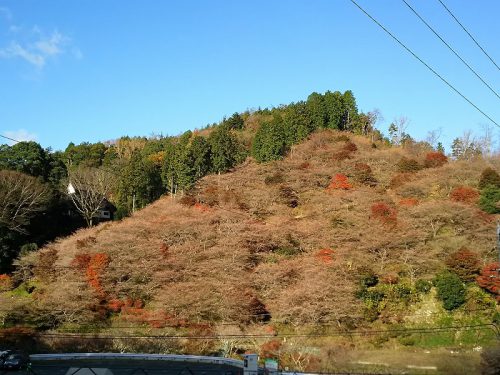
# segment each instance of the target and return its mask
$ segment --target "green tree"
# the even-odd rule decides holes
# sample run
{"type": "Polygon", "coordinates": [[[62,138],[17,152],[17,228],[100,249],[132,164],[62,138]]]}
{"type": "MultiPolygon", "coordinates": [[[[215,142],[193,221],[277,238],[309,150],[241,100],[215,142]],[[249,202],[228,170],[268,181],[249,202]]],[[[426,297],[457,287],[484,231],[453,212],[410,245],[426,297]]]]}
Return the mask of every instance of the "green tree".
{"type": "Polygon", "coordinates": [[[130,161],[123,171],[120,180],[118,191],[120,205],[126,208],[127,212],[131,212],[134,198],[136,207],[143,207],[157,199],[161,196],[163,190],[160,171],[150,160],[143,158],[139,150],[135,150],[132,154],[130,161]]]}
{"type": "Polygon", "coordinates": [[[204,137],[200,136],[195,136],[192,140],[189,149],[190,157],[192,164],[194,180],[197,180],[209,173],[212,168],[211,161],[211,151],[210,146],[208,142],[204,137]]]}
{"type": "Polygon", "coordinates": [[[233,115],[223,122],[230,128],[228,129],[233,129],[238,130],[243,129],[244,125],[244,121],[240,114],[235,112],[233,115]]]}
{"type": "Polygon", "coordinates": [[[244,155],[238,141],[227,126],[222,125],[215,128],[210,135],[208,139],[211,151],[211,163],[214,172],[219,173],[224,172],[228,170],[244,159],[244,155]]]}
{"type": "Polygon", "coordinates": [[[437,289],[437,296],[443,303],[443,307],[447,310],[453,310],[461,306],[465,302],[466,298],[466,291],[463,283],[459,276],[453,273],[449,272],[443,272],[435,277],[434,284],[437,289]]]}
{"type": "Polygon", "coordinates": [[[482,189],[481,192],[479,202],[479,207],[484,211],[491,214],[496,214],[500,213],[500,190],[497,186],[489,185],[482,189]]]}
{"type": "Polygon", "coordinates": [[[342,96],[342,100],[344,113],[344,117],[342,123],[341,129],[346,130],[353,131],[355,130],[352,125],[357,123],[358,110],[355,97],[351,90],[346,90],[342,96]]]}
{"type": "Polygon", "coordinates": [[[2,145],[0,147],[0,169],[6,169],[13,170],[31,175],[32,176],[42,178],[45,182],[48,179],[50,171],[50,158],[48,152],[41,147],[38,143],[32,141],[28,142],[19,142],[12,146],[2,145]]]}
{"type": "Polygon", "coordinates": [[[313,129],[317,129],[325,127],[327,123],[327,113],[325,107],[325,103],[323,95],[318,93],[314,92],[309,95],[306,104],[311,117],[313,129]]]}
{"type": "Polygon", "coordinates": [[[346,107],[344,103],[344,98],[342,94],[338,91],[333,92],[327,91],[324,95],[324,101],[326,113],[327,120],[326,127],[333,129],[344,129],[346,120],[347,120],[346,113],[346,107]]]}
{"type": "Polygon", "coordinates": [[[286,133],[284,124],[281,116],[275,115],[271,121],[263,123],[256,134],[252,146],[252,154],[258,162],[266,162],[280,159],[284,156],[288,149],[286,138],[286,133]]]}
{"type": "Polygon", "coordinates": [[[304,101],[289,105],[284,111],[283,116],[285,138],[285,142],[288,147],[301,141],[307,137],[314,129],[314,126],[311,114],[307,105],[304,101]]]}

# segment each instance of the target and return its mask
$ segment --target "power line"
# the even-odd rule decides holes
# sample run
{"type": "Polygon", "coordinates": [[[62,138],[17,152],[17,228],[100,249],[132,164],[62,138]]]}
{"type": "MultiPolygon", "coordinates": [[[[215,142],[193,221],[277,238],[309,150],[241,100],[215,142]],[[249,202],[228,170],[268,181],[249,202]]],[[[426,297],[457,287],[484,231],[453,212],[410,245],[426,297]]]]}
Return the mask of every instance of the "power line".
{"type": "Polygon", "coordinates": [[[497,336],[499,327],[493,323],[485,323],[483,324],[454,326],[440,327],[414,328],[387,329],[383,330],[337,330],[321,334],[280,334],[276,335],[270,334],[235,334],[213,335],[119,335],[97,335],[93,333],[89,333],[85,334],[81,333],[72,334],[68,333],[55,333],[35,332],[36,336],[51,338],[66,338],[89,339],[95,340],[98,339],[104,340],[115,339],[178,339],[201,340],[241,339],[252,339],[291,338],[320,338],[333,337],[345,335],[366,336],[390,333],[415,333],[430,334],[440,332],[446,332],[464,330],[482,330],[491,329],[497,336]]]}
{"type": "Polygon", "coordinates": [[[7,139],[16,143],[20,143],[23,141],[19,141],[17,140],[4,135],[0,134],[0,137],[7,139]]]}
{"type": "Polygon", "coordinates": [[[425,21],[421,15],[405,0],[400,0],[405,3],[408,8],[432,31],[446,46],[449,50],[453,52],[458,59],[475,75],[499,100],[500,97],[496,91],[472,68],[449,44],[445,41],[429,23],[425,21]]]}
{"type": "Polygon", "coordinates": [[[442,0],[438,0],[441,4],[451,16],[461,27],[474,42],[495,66],[499,71],[500,69],[500,68],[493,59],[477,41],[465,27],[457,18],[451,11],[443,2],[442,0]]]}
{"type": "Polygon", "coordinates": [[[413,56],[435,75],[450,88],[454,91],[459,95],[471,105],[479,112],[493,123],[500,128],[500,124],[499,124],[477,106],[463,94],[444,78],[435,70],[402,42],[384,26],[372,16],[354,0],[349,0],[358,8],[368,17],[388,34],[392,38],[408,52],[413,56]]]}

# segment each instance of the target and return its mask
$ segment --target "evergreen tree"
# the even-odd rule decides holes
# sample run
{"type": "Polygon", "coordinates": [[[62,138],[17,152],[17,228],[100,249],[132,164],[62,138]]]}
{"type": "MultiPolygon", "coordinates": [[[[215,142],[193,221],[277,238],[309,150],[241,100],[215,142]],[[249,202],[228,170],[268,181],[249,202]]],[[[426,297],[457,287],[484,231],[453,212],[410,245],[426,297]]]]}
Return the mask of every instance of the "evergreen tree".
{"type": "Polygon", "coordinates": [[[257,161],[264,162],[281,159],[284,156],[288,149],[286,139],[286,130],[281,116],[277,115],[271,121],[263,123],[256,133],[252,147],[252,154],[257,161]]]}
{"type": "Polygon", "coordinates": [[[325,109],[326,113],[327,120],[326,127],[333,129],[343,129],[345,120],[345,111],[344,99],[341,93],[338,91],[333,92],[327,91],[324,96],[325,109]]]}
{"type": "Polygon", "coordinates": [[[317,129],[325,127],[327,122],[327,117],[325,107],[325,103],[323,95],[318,93],[314,92],[308,96],[306,104],[311,117],[313,129],[317,129]]]}
{"type": "Polygon", "coordinates": [[[233,129],[238,130],[243,129],[244,125],[244,121],[240,114],[235,112],[231,117],[224,121],[224,123],[230,128],[228,129],[233,129]]]}
{"type": "Polygon", "coordinates": [[[208,139],[211,150],[211,162],[213,171],[219,173],[224,172],[236,165],[238,161],[242,160],[242,151],[238,141],[227,126],[221,125],[214,130],[210,135],[208,139]]]}

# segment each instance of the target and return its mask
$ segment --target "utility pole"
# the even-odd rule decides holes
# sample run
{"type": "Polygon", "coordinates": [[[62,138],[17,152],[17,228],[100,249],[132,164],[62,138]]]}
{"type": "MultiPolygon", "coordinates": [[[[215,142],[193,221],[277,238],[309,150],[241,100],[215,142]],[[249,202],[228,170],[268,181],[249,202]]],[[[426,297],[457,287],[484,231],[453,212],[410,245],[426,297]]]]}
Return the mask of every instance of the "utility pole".
{"type": "Polygon", "coordinates": [[[133,214],[135,211],[135,207],[136,195],[137,194],[133,193],[132,209],[133,214]]]}

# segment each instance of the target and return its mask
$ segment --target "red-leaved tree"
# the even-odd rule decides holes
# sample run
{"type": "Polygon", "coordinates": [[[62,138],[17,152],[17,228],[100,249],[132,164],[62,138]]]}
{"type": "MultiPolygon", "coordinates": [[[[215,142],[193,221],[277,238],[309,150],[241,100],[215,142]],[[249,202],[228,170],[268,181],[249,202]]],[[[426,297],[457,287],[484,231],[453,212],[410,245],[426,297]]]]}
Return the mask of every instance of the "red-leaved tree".
{"type": "Polygon", "coordinates": [[[476,280],[479,286],[485,289],[491,293],[495,295],[497,302],[500,302],[500,262],[495,262],[487,265],[483,267],[480,273],[480,276],[477,277],[476,280]]]}
{"type": "Polygon", "coordinates": [[[450,193],[450,199],[456,202],[459,202],[468,204],[472,204],[476,203],[479,197],[479,193],[476,189],[466,186],[461,186],[454,188],[450,193]]]}
{"type": "Polygon", "coordinates": [[[448,159],[443,153],[439,152],[430,152],[426,154],[424,162],[424,166],[427,168],[439,167],[443,165],[448,162],[448,159]]]}

